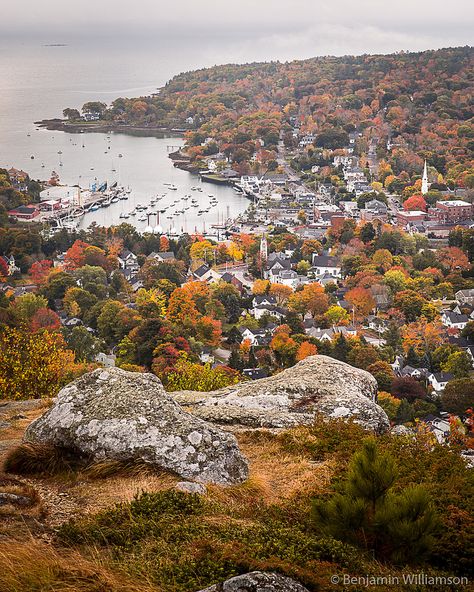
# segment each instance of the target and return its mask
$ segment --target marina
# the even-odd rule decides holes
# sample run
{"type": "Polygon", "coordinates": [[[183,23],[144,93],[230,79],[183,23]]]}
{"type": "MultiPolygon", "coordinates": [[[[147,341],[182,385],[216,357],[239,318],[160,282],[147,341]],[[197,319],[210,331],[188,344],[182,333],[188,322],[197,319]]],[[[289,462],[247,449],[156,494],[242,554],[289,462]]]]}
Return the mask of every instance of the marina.
{"type": "MultiPolygon", "coordinates": [[[[135,226],[140,233],[150,226],[154,227],[160,226],[165,234],[179,236],[182,232],[206,234],[215,224],[222,228],[223,220],[232,220],[248,208],[249,201],[243,194],[235,192],[232,187],[211,185],[203,182],[195,175],[174,167],[168,151],[169,138],[137,137],[116,133],[72,134],[32,128],[24,137],[25,147],[15,160],[30,171],[33,177],[44,181],[54,176],[54,182],[69,188],[70,193],[64,207],[52,203],[49,207],[41,205],[40,219],[47,222],[50,229],[65,228],[87,229],[91,224],[110,226],[125,223],[135,226]],[[35,155],[35,159],[30,161],[30,155],[35,155]],[[81,186],[81,197],[77,195],[81,186]]],[[[174,143],[182,142],[181,138],[173,138],[174,143]]],[[[47,196],[47,201],[54,201],[53,197],[47,196]]]]}

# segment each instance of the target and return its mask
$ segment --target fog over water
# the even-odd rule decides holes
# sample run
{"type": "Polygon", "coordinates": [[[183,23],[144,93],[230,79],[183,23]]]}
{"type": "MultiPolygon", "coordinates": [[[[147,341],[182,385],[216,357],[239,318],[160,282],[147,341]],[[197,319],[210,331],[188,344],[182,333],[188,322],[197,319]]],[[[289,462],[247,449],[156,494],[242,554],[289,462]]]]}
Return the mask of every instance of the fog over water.
{"type": "MultiPolygon", "coordinates": [[[[137,0],[132,4],[123,0],[83,0],[79,3],[65,3],[61,0],[17,0],[2,7],[0,30],[0,165],[26,169],[34,178],[48,178],[53,169],[59,173],[62,182],[88,185],[96,180],[117,180],[132,188],[133,201],[141,201],[164,190],[163,182],[178,184],[181,197],[197,180],[183,171],[175,171],[166,155],[169,140],[112,135],[110,141],[102,134],[85,134],[85,148],[77,136],[35,129],[34,120],[60,116],[64,107],[79,107],[88,100],[101,100],[108,103],[120,96],[147,95],[180,72],[222,63],[293,59],[332,54],[386,53],[403,50],[419,50],[472,43],[474,19],[473,3],[467,0],[453,0],[449,3],[424,0],[413,1],[403,0],[388,6],[377,0],[361,0],[356,3],[343,0],[336,4],[318,0],[262,0],[258,2],[247,0],[225,4],[216,0],[176,0],[170,3],[159,0],[137,0]],[[63,47],[54,47],[50,44],[67,44],[63,47]]],[[[203,192],[216,194],[220,204],[210,212],[212,222],[230,208],[232,214],[243,210],[247,203],[231,189],[207,186],[203,192]]],[[[105,223],[115,222],[124,204],[108,209],[105,223]]],[[[166,223],[184,227],[183,219],[166,223]]],[[[186,226],[192,228],[198,220],[187,219],[186,226]]]]}

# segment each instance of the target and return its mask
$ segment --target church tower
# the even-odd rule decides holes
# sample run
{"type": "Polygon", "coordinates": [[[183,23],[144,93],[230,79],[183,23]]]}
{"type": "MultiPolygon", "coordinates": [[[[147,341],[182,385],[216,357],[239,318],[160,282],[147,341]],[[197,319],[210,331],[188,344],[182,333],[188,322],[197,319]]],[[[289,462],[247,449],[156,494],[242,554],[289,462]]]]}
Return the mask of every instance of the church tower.
{"type": "Polygon", "coordinates": [[[429,188],[428,183],[427,163],[425,159],[424,166],[424,170],[422,180],[422,185],[421,192],[424,196],[427,193],[429,188]]]}
{"type": "Polygon", "coordinates": [[[267,261],[268,257],[268,246],[267,239],[265,233],[263,233],[262,236],[260,246],[260,255],[262,263],[262,264],[267,261]]]}

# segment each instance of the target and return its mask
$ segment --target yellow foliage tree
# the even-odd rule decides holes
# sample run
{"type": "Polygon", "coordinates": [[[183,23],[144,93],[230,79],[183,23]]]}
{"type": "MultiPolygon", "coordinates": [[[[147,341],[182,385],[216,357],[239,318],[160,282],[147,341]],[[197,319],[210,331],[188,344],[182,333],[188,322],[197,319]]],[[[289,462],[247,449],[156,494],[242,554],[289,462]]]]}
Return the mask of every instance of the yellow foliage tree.
{"type": "Polygon", "coordinates": [[[257,279],[254,283],[252,290],[253,294],[258,295],[263,295],[267,293],[270,287],[270,282],[267,280],[263,280],[257,279]]]}
{"type": "Polygon", "coordinates": [[[53,397],[63,385],[80,371],[80,366],[75,363],[74,353],[66,349],[64,341],[60,334],[46,331],[32,333],[12,328],[6,328],[0,334],[0,398],[17,400],[53,397]]]}

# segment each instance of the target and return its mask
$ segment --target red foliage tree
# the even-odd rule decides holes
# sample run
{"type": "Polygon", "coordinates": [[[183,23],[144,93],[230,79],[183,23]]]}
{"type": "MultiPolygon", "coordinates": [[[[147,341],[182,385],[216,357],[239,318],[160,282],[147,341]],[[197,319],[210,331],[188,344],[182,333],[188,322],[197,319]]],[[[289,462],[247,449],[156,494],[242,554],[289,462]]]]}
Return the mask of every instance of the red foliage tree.
{"type": "Polygon", "coordinates": [[[28,272],[33,282],[39,286],[43,285],[46,281],[52,267],[52,261],[48,260],[41,260],[32,264],[28,272]]]}
{"type": "Polygon", "coordinates": [[[41,330],[47,330],[51,332],[58,330],[61,326],[59,316],[53,311],[47,308],[40,308],[34,315],[31,321],[31,329],[33,332],[37,332],[41,330]]]}
{"type": "Polygon", "coordinates": [[[403,206],[404,211],[427,211],[427,204],[423,196],[419,194],[415,194],[404,201],[403,206]]]}

